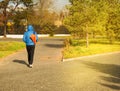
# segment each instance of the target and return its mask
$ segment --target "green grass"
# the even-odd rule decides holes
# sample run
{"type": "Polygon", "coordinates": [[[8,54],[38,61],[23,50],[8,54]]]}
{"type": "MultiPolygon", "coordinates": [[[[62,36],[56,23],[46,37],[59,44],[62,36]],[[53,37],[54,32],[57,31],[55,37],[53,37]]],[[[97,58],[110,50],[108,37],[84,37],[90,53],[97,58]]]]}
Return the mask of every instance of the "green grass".
{"type": "Polygon", "coordinates": [[[0,41],[0,58],[7,56],[10,54],[11,54],[17,51],[25,48],[25,44],[22,42],[8,41],[0,41]]]}
{"type": "Polygon", "coordinates": [[[113,44],[109,44],[109,43],[110,42],[105,39],[91,39],[90,42],[90,44],[88,48],[86,48],[85,44],[85,40],[72,40],[71,45],[70,44],[69,48],[65,48],[64,53],[64,58],[70,58],[84,56],[96,54],[98,54],[110,52],[120,51],[120,42],[115,41],[113,44]]]}

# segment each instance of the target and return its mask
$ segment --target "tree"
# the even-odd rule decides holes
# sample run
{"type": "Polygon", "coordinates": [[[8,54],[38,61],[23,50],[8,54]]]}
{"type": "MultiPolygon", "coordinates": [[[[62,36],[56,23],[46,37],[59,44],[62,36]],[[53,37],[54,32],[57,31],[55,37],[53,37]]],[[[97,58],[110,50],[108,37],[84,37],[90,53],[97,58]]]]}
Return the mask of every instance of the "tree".
{"type": "Polygon", "coordinates": [[[94,24],[96,24],[94,23],[98,21],[95,21],[98,15],[97,16],[97,12],[96,5],[90,0],[70,0],[71,4],[71,8],[70,6],[69,11],[70,15],[66,18],[65,17],[64,23],[68,28],[72,34],[76,35],[74,36],[78,35],[77,36],[81,34],[81,32],[84,36],[85,34],[86,40],[86,47],[88,47],[89,43],[88,39],[89,33],[91,33],[93,29],[95,26],[94,24]]]}
{"type": "Polygon", "coordinates": [[[38,28],[36,29],[38,33],[53,33],[54,31],[52,30],[55,30],[54,21],[56,20],[57,16],[58,15],[54,12],[50,11],[50,8],[54,1],[55,0],[39,0],[38,6],[37,4],[36,7],[35,6],[31,15],[30,13],[29,20],[28,18],[29,23],[33,24],[38,28]]]}
{"type": "Polygon", "coordinates": [[[11,17],[12,13],[13,15],[16,10],[18,6],[19,7],[20,3],[22,5],[24,5],[24,7],[30,7],[32,4],[33,3],[32,0],[4,0],[0,2],[0,12],[2,15],[4,19],[3,18],[4,30],[4,37],[6,37],[7,23],[7,22],[9,18],[10,15],[11,17]]]}
{"type": "Polygon", "coordinates": [[[81,35],[86,36],[86,47],[88,47],[89,43],[88,38],[89,40],[89,34],[94,33],[104,34],[107,33],[108,37],[108,38],[111,42],[115,37],[118,37],[120,29],[120,22],[119,24],[120,18],[120,1],[118,0],[87,0],[69,0],[71,4],[69,8],[69,15],[68,17],[64,19],[64,23],[68,29],[69,29],[71,33],[78,37],[78,35],[81,35]]]}
{"type": "Polygon", "coordinates": [[[107,16],[106,30],[107,36],[111,44],[112,43],[113,43],[115,39],[118,39],[120,34],[120,16],[119,18],[120,14],[120,1],[118,0],[113,0],[111,1],[107,0],[106,5],[107,3],[108,8],[107,9],[108,18],[107,16]]]}

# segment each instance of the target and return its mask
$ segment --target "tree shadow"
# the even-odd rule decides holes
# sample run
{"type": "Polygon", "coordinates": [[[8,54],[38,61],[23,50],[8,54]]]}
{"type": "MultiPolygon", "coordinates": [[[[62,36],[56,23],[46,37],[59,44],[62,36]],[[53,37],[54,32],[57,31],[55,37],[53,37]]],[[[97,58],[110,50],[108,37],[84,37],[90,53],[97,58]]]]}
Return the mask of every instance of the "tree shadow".
{"type": "Polygon", "coordinates": [[[101,79],[105,81],[107,82],[105,83],[98,83],[101,85],[111,88],[111,89],[120,90],[120,85],[117,84],[120,84],[120,65],[110,64],[105,64],[93,62],[89,62],[87,61],[82,63],[84,63],[84,64],[88,66],[88,67],[100,72],[106,74],[110,75],[108,76],[100,76],[101,79]]]}
{"type": "Polygon", "coordinates": [[[21,64],[28,66],[28,65],[25,61],[21,60],[13,60],[13,62],[21,64]]]}
{"type": "Polygon", "coordinates": [[[62,44],[45,44],[45,46],[55,48],[63,48],[65,46],[62,44]]]}
{"type": "Polygon", "coordinates": [[[115,77],[105,77],[101,76],[102,79],[107,81],[110,82],[120,84],[120,79],[115,77]]]}
{"type": "Polygon", "coordinates": [[[119,90],[120,90],[120,86],[114,85],[109,84],[99,83],[101,85],[112,89],[119,90]]]}

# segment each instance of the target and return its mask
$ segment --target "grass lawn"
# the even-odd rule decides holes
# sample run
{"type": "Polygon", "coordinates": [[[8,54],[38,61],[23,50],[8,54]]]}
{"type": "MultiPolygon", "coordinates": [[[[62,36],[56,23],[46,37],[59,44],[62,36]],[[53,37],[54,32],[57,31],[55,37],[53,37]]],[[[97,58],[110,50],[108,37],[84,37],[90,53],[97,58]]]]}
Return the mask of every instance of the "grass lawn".
{"type": "Polygon", "coordinates": [[[25,44],[23,42],[9,41],[0,41],[0,58],[7,56],[10,54],[11,54],[17,51],[25,48],[25,44]]]}
{"type": "Polygon", "coordinates": [[[96,54],[98,54],[110,52],[120,51],[120,42],[117,42],[117,41],[112,44],[110,44],[108,43],[110,42],[105,39],[91,39],[90,42],[90,44],[88,48],[86,48],[85,44],[85,40],[72,40],[72,44],[68,47],[70,48],[65,48],[64,53],[64,58],[70,58],[84,56],[96,54]]]}

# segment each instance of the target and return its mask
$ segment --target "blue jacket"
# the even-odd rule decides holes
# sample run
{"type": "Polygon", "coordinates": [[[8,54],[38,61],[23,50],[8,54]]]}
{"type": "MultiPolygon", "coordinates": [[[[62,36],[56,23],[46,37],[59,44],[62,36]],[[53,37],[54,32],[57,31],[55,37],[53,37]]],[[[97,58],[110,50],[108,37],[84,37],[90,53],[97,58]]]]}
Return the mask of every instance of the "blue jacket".
{"type": "Polygon", "coordinates": [[[34,42],[30,39],[30,35],[35,33],[36,37],[36,41],[38,41],[38,37],[37,34],[34,30],[34,29],[32,25],[30,25],[27,27],[27,31],[24,33],[23,40],[26,44],[27,45],[34,45],[34,42]]]}

